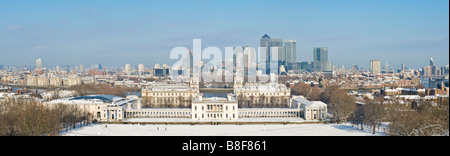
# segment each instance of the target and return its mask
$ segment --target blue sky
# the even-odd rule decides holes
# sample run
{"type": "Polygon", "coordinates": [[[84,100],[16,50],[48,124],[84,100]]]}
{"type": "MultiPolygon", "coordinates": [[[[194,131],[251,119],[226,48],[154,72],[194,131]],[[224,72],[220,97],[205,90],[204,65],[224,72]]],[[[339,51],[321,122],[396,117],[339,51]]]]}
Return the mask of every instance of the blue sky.
{"type": "Polygon", "coordinates": [[[192,38],[202,38],[202,49],[215,45],[223,50],[227,46],[259,46],[259,40],[265,33],[273,38],[292,39],[297,40],[297,61],[312,61],[313,47],[329,47],[329,58],[338,68],[342,65],[349,67],[354,64],[367,67],[370,59],[379,59],[383,63],[388,62],[390,67],[399,68],[402,63],[411,68],[419,68],[428,64],[429,57],[433,57],[439,66],[449,64],[449,0],[443,0],[242,0],[84,0],[68,1],[46,0],[16,0],[12,1],[0,0],[0,64],[19,65],[24,63],[33,64],[35,59],[42,58],[44,66],[90,64],[100,63],[104,65],[122,65],[129,63],[136,67],[140,62],[152,67],[156,63],[172,63],[177,60],[169,60],[169,54],[172,48],[179,46],[192,47],[192,38]]]}

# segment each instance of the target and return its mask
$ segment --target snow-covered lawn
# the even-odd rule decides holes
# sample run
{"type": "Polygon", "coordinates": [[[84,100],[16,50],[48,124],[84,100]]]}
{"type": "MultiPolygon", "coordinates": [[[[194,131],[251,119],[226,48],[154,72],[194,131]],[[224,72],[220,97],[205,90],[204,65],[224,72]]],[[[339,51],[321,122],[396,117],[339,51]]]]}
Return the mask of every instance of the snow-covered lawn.
{"type": "Polygon", "coordinates": [[[386,135],[382,127],[373,135],[367,127],[363,131],[350,124],[344,124],[340,125],[334,124],[299,124],[277,125],[162,125],[116,124],[95,124],[88,126],[79,128],[66,132],[60,134],[64,136],[380,136],[386,135]]]}

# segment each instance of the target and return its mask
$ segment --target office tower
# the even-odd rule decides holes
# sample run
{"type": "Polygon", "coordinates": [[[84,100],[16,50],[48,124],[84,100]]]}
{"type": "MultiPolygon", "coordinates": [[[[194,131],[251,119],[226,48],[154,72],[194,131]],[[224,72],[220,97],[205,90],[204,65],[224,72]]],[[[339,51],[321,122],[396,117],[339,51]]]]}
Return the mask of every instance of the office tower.
{"type": "Polygon", "coordinates": [[[80,70],[82,73],[84,70],[84,65],[80,65],[79,71],[80,70]]]}
{"type": "Polygon", "coordinates": [[[435,62],[433,58],[430,58],[430,66],[436,66],[435,62]]]}
{"type": "Polygon", "coordinates": [[[265,48],[265,52],[262,54],[265,56],[260,57],[267,60],[268,58],[269,60],[270,52],[271,49],[269,48],[272,47],[272,42],[270,36],[269,36],[266,34],[261,38],[260,43],[260,47],[264,47],[265,48]]]}
{"type": "Polygon", "coordinates": [[[313,71],[316,72],[324,72],[326,68],[327,70],[325,71],[332,71],[332,64],[330,63],[328,63],[328,48],[326,47],[320,47],[318,48],[314,48],[313,59],[313,71]]]}
{"type": "Polygon", "coordinates": [[[373,74],[380,74],[381,72],[381,61],[379,60],[371,60],[370,63],[370,72],[373,74]]]}
{"type": "Polygon", "coordinates": [[[443,66],[441,70],[442,74],[440,75],[449,75],[449,65],[445,65],[447,66],[443,66]]]}
{"type": "MultiPolygon", "coordinates": [[[[278,50],[277,53],[278,54],[277,57],[278,60],[275,61],[278,61],[279,63],[279,65],[285,64],[284,63],[286,59],[285,56],[286,54],[284,50],[283,49],[283,40],[281,39],[272,39],[271,42],[272,42],[271,46],[272,50],[271,48],[272,51],[274,47],[275,48],[278,50]]],[[[273,59],[272,55],[274,54],[270,53],[270,58],[273,59]]],[[[270,61],[274,61],[275,60],[270,60],[270,61]]]]}
{"type": "Polygon", "coordinates": [[[5,70],[4,65],[0,64],[0,70],[4,70],[4,68],[5,70]]]}
{"type": "Polygon", "coordinates": [[[386,61],[385,66],[385,71],[388,72],[389,70],[389,65],[386,61]]]}
{"type": "Polygon", "coordinates": [[[274,68],[274,64],[272,62],[272,64],[269,62],[273,61],[271,62],[277,61],[278,63],[278,69],[285,61],[285,51],[282,49],[284,48],[282,39],[275,39],[269,38],[271,37],[266,34],[261,38],[260,43],[260,47],[266,48],[264,49],[266,50],[262,52],[258,52],[260,53],[258,58],[260,58],[261,59],[257,60],[259,64],[261,63],[265,63],[266,65],[266,73],[271,73],[270,69],[271,67],[274,68]],[[277,60],[275,60],[273,54],[272,55],[272,50],[276,48],[277,50],[277,60]]]}
{"type": "Polygon", "coordinates": [[[124,73],[127,75],[131,75],[131,65],[130,64],[126,64],[124,69],[124,73]]]}
{"type": "Polygon", "coordinates": [[[297,62],[296,57],[296,40],[286,40],[285,43],[285,49],[284,47],[285,53],[285,65],[289,63],[292,63],[297,62]]]}
{"type": "Polygon", "coordinates": [[[36,59],[36,67],[38,68],[42,68],[42,62],[41,58],[37,58],[39,59],[36,59]]]}
{"type": "Polygon", "coordinates": [[[401,64],[401,73],[405,72],[406,68],[405,70],[405,64],[401,64]]]}
{"type": "Polygon", "coordinates": [[[143,75],[143,74],[145,70],[145,65],[143,64],[139,64],[138,67],[138,71],[139,75],[143,75]]]}

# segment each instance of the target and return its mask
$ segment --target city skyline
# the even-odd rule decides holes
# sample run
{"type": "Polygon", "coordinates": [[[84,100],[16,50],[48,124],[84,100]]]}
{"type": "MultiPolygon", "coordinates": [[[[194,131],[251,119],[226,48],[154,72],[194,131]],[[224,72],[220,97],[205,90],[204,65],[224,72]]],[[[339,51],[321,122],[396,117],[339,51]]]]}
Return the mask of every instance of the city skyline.
{"type": "Polygon", "coordinates": [[[134,67],[141,63],[150,66],[157,64],[171,64],[177,60],[169,60],[170,49],[179,46],[192,47],[192,39],[201,38],[203,42],[202,49],[211,46],[222,48],[240,46],[258,47],[260,37],[265,34],[284,40],[296,40],[296,58],[298,62],[313,61],[313,47],[329,47],[329,60],[339,68],[342,64],[349,68],[354,64],[367,69],[369,60],[381,60],[382,64],[389,63],[391,69],[398,69],[403,64],[410,68],[418,69],[427,65],[427,60],[432,57],[436,59],[436,66],[443,66],[449,63],[448,25],[448,1],[410,1],[378,1],[374,2],[349,0],[343,1],[282,1],[278,4],[251,0],[246,2],[236,1],[196,0],[171,2],[171,1],[136,1],[130,2],[110,1],[106,4],[99,2],[84,1],[70,2],[41,2],[27,1],[27,3],[13,1],[1,3],[0,9],[0,34],[0,64],[4,65],[21,66],[25,62],[30,65],[37,59],[41,58],[44,66],[88,65],[97,64],[122,66],[129,63],[134,67]]]}

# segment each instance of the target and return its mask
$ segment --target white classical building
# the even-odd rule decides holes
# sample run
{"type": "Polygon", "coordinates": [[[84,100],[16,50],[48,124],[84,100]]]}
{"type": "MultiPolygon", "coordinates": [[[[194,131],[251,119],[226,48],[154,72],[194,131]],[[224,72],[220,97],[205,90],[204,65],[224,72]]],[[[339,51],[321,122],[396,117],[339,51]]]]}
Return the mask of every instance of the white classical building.
{"type": "Polygon", "coordinates": [[[197,95],[199,92],[199,90],[190,87],[189,84],[179,83],[175,84],[161,83],[154,83],[150,86],[142,89],[142,96],[144,103],[152,108],[169,107],[179,107],[180,105],[186,107],[190,106],[192,101],[197,95]]]}
{"type": "Polygon", "coordinates": [[[108,95],[87,95],[89,96],[73,97],[65,98],[53,100],[49,102],[44,102],[47,106],[52,107],[60,104],[64,105],[68,105],[77,107],[90,113],[93,119],[100,121],[114,121],[121,120],[125,119],[125,109],[139,108],[140,102],[138,96],[129,96],[126,98],[116,96],[108,95]]]}
{"type": "Polygon", "coordinates": [[[243,86],[235,89],[236,98],[242,103],[247,103],[252,106],[259,105],[270,105],[275,106],[282,107],[289,103],[290,95],[290,90],[286,85],[274,83],[248,83],[243,86]]]}
{"type": "Polygon", "coordinates": [[[192,105],[192,119],[195,120],[237,120],[239,115],[238,112],[238,102],[234,96],[232,94],[228,94],[227,98],[223,97],[217,97],[205,98],[204,99],[203,94],[199,94],[196,99],[193,100],[192,105]]]}
{"type": "Polygon", "coordinates": [[[298,97],[293,99],[294,105],[298,105],[298,106],[300,110],[300,117],[304,118],[306,120],[325,120],[327,117],[327,104],[324,103],[320,101],[309,101],[301,97],[298,97]]]}

